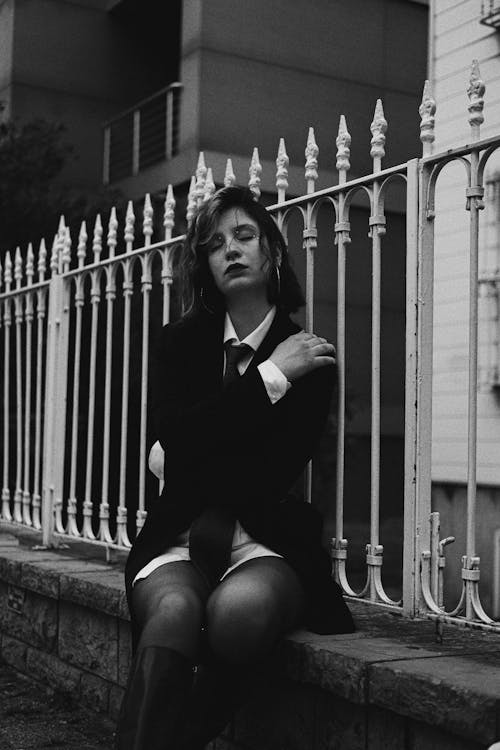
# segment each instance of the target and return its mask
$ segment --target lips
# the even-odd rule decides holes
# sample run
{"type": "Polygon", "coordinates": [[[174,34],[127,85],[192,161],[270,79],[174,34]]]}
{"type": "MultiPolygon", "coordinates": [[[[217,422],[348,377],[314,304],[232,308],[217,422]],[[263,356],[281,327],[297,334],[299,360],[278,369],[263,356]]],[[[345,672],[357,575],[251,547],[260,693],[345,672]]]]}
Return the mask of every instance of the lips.
{"type": "Polygon", "coordinates": [[[225,274],[231,274],[231,273],[240,271],[246,269],[246,266],[240,263],[233,263],[228,266],[225,272],[225,274]]]}

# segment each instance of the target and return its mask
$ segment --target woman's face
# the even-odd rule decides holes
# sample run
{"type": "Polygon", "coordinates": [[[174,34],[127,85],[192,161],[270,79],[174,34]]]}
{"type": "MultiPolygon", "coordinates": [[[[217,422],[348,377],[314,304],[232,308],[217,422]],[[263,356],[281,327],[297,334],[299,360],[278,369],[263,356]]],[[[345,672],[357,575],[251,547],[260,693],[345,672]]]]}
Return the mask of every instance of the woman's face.
{"type": "Polygon", "coordinates": [[[256,297],[266,296],[267,290],[269,267],[269,261],[262,251],[259,225],[242,208],[234,207],[222,213],[215,233],[210,242],[208,249],[208,264],[216,286],[226,299],[233,298],[239,294],[252,295],[256,297]]]}

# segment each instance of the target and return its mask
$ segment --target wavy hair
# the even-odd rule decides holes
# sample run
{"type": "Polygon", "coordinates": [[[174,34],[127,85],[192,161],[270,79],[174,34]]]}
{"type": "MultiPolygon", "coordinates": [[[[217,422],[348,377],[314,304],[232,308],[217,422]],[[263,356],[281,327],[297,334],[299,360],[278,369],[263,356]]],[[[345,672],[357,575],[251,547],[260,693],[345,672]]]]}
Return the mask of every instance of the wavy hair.
{"type": "Polygon", "coordinates": [[[258,225],[260,233],[261,251],[269,261],[269,273],[267,293],[269,302],[289,313],[296,311],[306,303],[298,280],[291,266],[285,241],[274,220],[263,204],[259,202],[248,188],[240,187],[226,187],[217,191],[201,206],[189,227],[184,245],[176,264],[175,275],[179,282],[184,316],[205,309],[213,313],[225,311],[224,297],[217,289],[209,268],[207,248],[216,232],[222,214],[230,208],[239,208],[245,211],[258,225]],[[279,267],[279,277],[276,271],[279,267]]]}

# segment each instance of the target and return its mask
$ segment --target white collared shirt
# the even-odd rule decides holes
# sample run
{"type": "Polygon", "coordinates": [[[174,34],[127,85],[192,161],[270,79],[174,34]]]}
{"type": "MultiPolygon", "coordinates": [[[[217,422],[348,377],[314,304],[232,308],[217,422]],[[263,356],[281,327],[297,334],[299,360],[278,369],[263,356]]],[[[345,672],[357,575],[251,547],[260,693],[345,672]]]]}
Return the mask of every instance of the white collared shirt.
{"type": "MultiPolygon", "coordinates": [[[[240,341],[236,333],[230,315],[226,312],[224,328],[224,344],[230,342],[235,345],[244,343],[253,349],[240,359],[237,366],[240,376],[245,372],[254,355],[266,336],[276,315],[276,307],[273,305],[257,328],[240,341]]],[[[257,366],[271,403],[274,404],[282,398],[291,386],[282,372],[269,358],[257,366]]],[[[224,371],[226,365],[224,360],[224,371]]]]}

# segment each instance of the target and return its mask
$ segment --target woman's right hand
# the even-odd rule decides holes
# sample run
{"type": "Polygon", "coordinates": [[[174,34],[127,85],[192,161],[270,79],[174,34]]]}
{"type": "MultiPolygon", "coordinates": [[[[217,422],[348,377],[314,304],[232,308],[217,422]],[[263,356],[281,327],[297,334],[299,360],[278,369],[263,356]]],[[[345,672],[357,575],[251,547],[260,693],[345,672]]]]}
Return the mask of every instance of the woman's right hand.
{"type": "Polygon", "coordinates": [[[269,358],[283,373],[288,381],[292,382],[313,370],[326,365],[335,364],[335,347],[324,338],[319,337],[314,334],[301,331],[298,333],[290,336],[278,345],[272,353],[269,358]]]}

